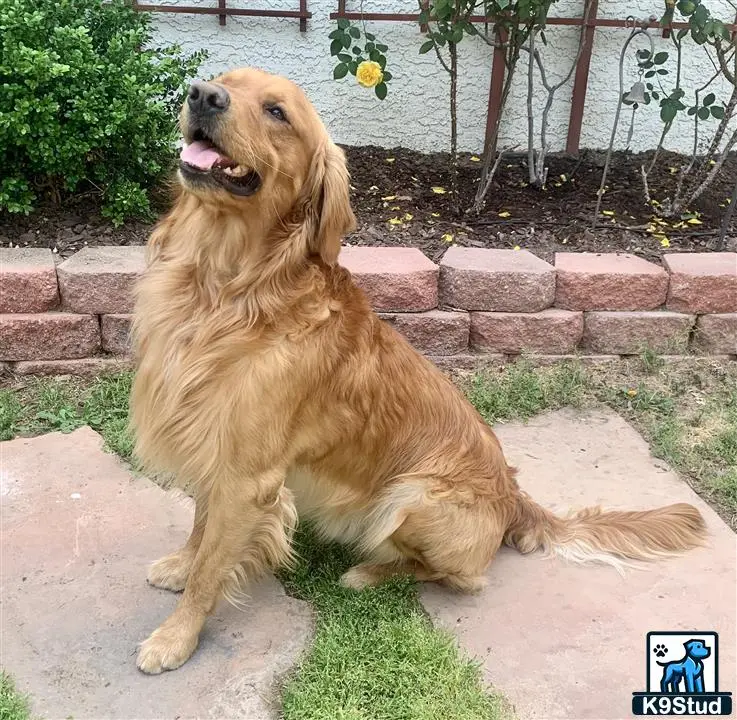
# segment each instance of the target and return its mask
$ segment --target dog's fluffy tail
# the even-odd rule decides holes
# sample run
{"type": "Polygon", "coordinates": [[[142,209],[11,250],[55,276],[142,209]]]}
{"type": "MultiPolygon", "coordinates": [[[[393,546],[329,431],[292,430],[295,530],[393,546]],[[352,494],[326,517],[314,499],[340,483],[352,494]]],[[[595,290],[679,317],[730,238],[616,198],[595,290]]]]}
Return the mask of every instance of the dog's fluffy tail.
{"type": "Polygon", "coordinates": [[[515,511],[505,535],[505,543],[526,554],[540,548],[551,554],[559,555],[575,563],[603,563],[614,566],[619,572],[638,561],[654,560],[660,557],[678,554],[703,544],[707,533],[702,514],[692,505],[680,503],[648,511],[604,511],[598,507],[589,508],[561,517],[540,506],[522,491],[517,497],[515,511]]]}

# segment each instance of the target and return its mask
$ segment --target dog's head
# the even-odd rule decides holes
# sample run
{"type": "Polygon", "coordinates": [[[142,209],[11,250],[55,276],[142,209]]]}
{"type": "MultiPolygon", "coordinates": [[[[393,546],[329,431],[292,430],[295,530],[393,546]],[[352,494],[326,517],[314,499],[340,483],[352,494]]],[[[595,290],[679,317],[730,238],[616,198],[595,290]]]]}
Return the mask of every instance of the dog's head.
{"type": "Polygon", "coordinates": [[[694,659],[702,659],[710,657],[710,648],[705,646],[702,640],[693,639],[683,644],[687,653],[687,655],[694,659]]]}
{"type": "Polygon", "coordinates": [[[355,219],[350,206],[348,173],[343,151],[332,142],[317,113],[303,92],[293,83],[284,78],[253,69],[240,69],[223,74],[211,82],[196,81],[192,84],[182,110],[180,120],[184,143],[180,158],[179,178],[184,190],[235,212],[256,212],[258,205],[281,218],[300,213],[299,221],[309,225],[310,249],[332,264],[337,257],[342,236],[353,228],[355,219]]]}

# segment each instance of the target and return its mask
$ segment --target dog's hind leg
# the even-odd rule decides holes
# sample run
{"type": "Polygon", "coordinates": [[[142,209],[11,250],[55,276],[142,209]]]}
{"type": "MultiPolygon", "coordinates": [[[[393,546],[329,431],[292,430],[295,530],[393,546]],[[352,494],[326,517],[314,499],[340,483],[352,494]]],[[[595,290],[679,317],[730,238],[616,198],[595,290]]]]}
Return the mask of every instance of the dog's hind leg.
{"type": "Polygon", "coordinates": [[[419,581],[438,581],[460,592],[477,592],[486,585],[485,571],[502,542],[505,525],[496,521],[493,513],[447,501],[431,501],[411,508],[404,508],[402,514],[404,518],[387,540],[369,552],[370,562],[356,566],[347,572],[341,580],[344,585],[358,589],[377,584],[394,575],[412,575],[419,581]]]}
{"type": "Polygon", "coordinates": [[[183,590],[204,534],[207,512],[207,499],[205,495],[196,500],[193,529],[185,545],[178,550],[157,560],[148,569],[147,582],[156,587],[178,592],[183,590]]]}

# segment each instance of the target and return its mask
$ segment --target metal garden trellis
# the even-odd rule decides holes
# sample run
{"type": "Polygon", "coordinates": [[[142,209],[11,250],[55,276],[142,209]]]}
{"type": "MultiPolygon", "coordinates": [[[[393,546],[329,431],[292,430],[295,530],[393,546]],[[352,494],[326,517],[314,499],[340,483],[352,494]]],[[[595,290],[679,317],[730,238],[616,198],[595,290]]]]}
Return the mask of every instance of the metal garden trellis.
{"type": "MultiPolygon", "coordinates": [[[[584,45],[575,70],[566,145],[566,152],[576,155],[579,151],[590,65],[596,28],[659,28],[659,19],[653,16],[643,20],[598,18],[598,0],[590,0],[590,7],[586,17],[548,17],[547,25],[584,26],[584,45]]],[[[228,16],[291,18],[298,19],[301,33],[307,31],[307,21],[312,15],[307,6],[307,0],[299,0],[299,10],[271,10],[228,6],[228,0],[217,0],[217,7],[142,3],[132,0],[133,7],[139,11],[154,12],[211,15],[218,16],[220,25],[225,25],[228,16]]],[[[500,119],[501,99],[506,71],[504,49],[498,46],[493,49],[492,69],[488,99],[488,110],[486,128],[486,146],[500,119]]],[[[346,9],[347,0],[338,0],[337,11],[330,13],[330,19],[339,19],[396,22],[418,22],[420,13],[351,12],[346,9]]],[[[688,28],[688,23],[671,23],[661,29],[664,38],[675,29],[688,28]]],[[[470,21],[485,24],[489,20],[483,16],[473,16],[470,21]]],[[[734,36],[737,31],[737,23],[728,26],[734,36]]]]}
{"type": "Polygon", "coordinates": [[[299,19],[301,33],[307,31],[307,20],[312,17],[312,13],[308,11],[307,0],[299,0],[299,10],[275,10],[251,8],[229,7],[226,0],[217,0],[217,7],[177,5],[167,5],[140,3],[136,0],[132,0],[132,4],[135,9],[144,12],[155,12],[189,14],[214,15],[218,16],[220,25],[224,27],[228,16],[264,17],[279,18],[292,18],[299,19]]]}

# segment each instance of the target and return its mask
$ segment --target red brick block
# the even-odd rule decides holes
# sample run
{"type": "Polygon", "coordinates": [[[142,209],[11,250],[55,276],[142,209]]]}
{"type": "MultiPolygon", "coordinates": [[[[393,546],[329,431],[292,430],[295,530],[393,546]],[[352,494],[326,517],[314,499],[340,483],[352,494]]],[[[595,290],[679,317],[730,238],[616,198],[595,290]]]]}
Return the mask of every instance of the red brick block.
{"type": "Polygon", "coordinates": [[[537,312],[552,306],[555,295],[555,271],[552,266],[527,251],[452,247],[445,254],[440,265],[440,305],[472,311],[517,312],[537,312]]]}
{"type": "Polygon", "coordinates": [[[100,346],[99,322],[96,316],[54,312],[37,314],[8,314],[0,315],[0,360],[13,361],[66,359],[86,357],[98,351],[100,346]]]}
{"type": "Polygon", "coordinates": [[[101,327],[102,347],[103,351],[118,355],[127,355],[131,353],[130,336],[130,332],[132,316],[127,314],[111,314],[101,316],[101,327]]]}
{"type": "Polygon", "coordinates": [[[135,282],[145,269],[145,248],[141,246],[119,246],[85,248],[59,265],[58,270],[59,285],[64,308],[78,313],[110,314],[131,312],[133,308],[133,290],[135,282]]]}
{"type": "Polygon", "coordinates": [[[471,344],[473,348],[492,352],[513,354],[527,352],[550,354],[564,354],[573,352],[580,341],[583,333],[583,313],[557,309],[548,309],[537,313],[493,313],[477,312],[471,313],[471,344]]]}
{"type": "Polygon", "coordinates": [[[646,349],[665,354],[679,354],[685,352],[688,346],[689,335],[696,318],[692,315],[667,311],[599,312],[585,313],[583,346],[586,350],[594,353],[627,355],[639,353],[646,349]]]}
{"type": "Polygon", "coordinates": [[[698,317],[693,340],[695,349],[703,353],[737,355],[737,313],[702,315],[698,317]]]}
{"type": "Polygon", "coordinates": [[[52,253],[50,249],[20,248],[0,248],[0,313],[40,313],[53,308],[58,302],[58,291],[56,269],[52,253]]]}
{"type": "Polygon", "coordinates": [[[443,356],[467,351],[469,341],[470,319],[467,313],[432,310],[427,312],[417,313],[397,313],[393,314],[379,313],[379,317],[389,323],[400,333],[420,352],[431,355],[443,356]]]}
{"type": "Polygon", "coordinates": [[[87,357],[89,358],[62,360],[43,360],[16,362],[13,367],[13,372],[18,375],[69,376],[92,377],[107,373],[120,372],[133,369],[133,361],[121,358],[95,357],[87,357]]]}
{"type": "Polygon", "coordinates": [[[737,312],[737,252],[716,252],[714,253],[692,253],[670,254],[664,256],[664,263],[670,274],[670,283],[666,308],[677,311],[703,313],[728,313],[737,312]]]}
{"type": "Polygon", "coordinates": [[[393,247],[343,247],[339,259],[341,265],[350,271],[356,284],[366,293],[375,311],[425,311],[437,307],[437,291],[438,267],[416,248],[393,247]]]}
{"type": "Polygon", "coordinates": [[[663,268],[633,255],[612,253],[556,253],[555,260],[557,279],[555,306],[571,310],[652,310],[664,304],[668,288],[668,274],[663,268]]]}

